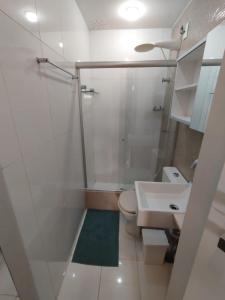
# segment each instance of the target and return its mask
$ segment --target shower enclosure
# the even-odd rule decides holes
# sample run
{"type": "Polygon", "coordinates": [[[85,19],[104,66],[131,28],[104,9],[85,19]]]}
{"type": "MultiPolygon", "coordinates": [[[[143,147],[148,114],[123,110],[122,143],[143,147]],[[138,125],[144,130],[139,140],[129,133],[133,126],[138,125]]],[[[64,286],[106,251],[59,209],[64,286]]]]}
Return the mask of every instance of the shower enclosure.
{"type": "Polygon", "coordinates": [[[164,110],[164,101],[166,97],[166,91],[171,82],[168,78],[168,68],[164,67],[144,68],[111,68],[101,69],[80,70],[81,80],[81,98],[84,140],[85,160],[87,180],[87,188],[98,190],[123,190],[132,189],[136,180],[145,181],[154,181],[158,172],[157,167],[158,158],[160,154],[159,147],[159,141],[164,110]]]}

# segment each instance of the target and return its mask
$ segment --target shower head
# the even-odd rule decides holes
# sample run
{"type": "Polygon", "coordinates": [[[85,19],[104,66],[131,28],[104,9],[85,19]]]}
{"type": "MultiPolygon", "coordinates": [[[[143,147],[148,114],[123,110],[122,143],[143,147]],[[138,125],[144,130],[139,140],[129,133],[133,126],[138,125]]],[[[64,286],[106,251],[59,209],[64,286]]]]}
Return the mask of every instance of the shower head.
{"type": "Polygon", "coordinates": [[[137,52],[146,52],[150,51],[156,47],[158,48],[162,48],[170,50],[174,50],[178,51],[180,48],[181,44],[181,40],[180,39],[176,39],[174,40],[162,41],[151,43],[139,44],[141,45],[136,46],[134,50],[137,52]]]}
{"type": "Polygon", "coordinates": [[[135,51],[138,52],[146,52],[150,51],[155,48],[155,44],[153,43],[148,43],[144,44],[141,44],[135,47],[135,51]]]}

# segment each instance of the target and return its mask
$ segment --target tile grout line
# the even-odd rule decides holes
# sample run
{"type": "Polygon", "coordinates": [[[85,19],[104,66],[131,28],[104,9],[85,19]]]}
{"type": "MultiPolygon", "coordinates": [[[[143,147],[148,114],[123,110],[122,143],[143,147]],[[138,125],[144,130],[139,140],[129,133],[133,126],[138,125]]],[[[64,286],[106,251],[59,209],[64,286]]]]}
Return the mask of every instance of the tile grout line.
{"type": "Polygon", "coordinates": [[[100,267],[100,275],[99,282],[98,293],[97,300],[99,300],[100,294],[101,283],[102,271],[102,267],[100,267]]]}
{"type": "Polygon", "coordinates": [[[15,297],[16,298],[19,296],[17,295],[13,295],[6,293],[0,293],[0,296],[5,296],[13,298],[15,297]]]}
{"type": "Polygon", "coordinates": [[[136,261],[136,266],[137,270],[138,282],[139,298],[141,300],[142,298],[141,290],[140,279],[139,264],[138,258],[137,247],[137,238],[135,238],[135,245],[136,261]]]}

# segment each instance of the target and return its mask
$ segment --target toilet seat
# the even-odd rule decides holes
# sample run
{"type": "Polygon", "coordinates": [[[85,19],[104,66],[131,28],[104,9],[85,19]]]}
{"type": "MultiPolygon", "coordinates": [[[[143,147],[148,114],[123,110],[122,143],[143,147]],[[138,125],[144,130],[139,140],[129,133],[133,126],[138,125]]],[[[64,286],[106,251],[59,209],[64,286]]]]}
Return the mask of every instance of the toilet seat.
{"type": "Polygon", "coordinates": [[[137,214],[137,200],[135,191],[124,191],[126,192],[122,192],[119,198],[119,202],[118,203],[120,210],[124,211],[126,214],[135,215],[137,214]]]}

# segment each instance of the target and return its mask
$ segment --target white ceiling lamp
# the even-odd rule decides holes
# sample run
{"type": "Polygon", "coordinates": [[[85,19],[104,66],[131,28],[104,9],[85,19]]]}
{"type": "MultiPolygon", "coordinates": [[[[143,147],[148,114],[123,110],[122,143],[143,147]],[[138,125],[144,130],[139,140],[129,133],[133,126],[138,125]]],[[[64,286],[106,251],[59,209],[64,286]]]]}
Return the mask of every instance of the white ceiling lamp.
{"type": "Polygon", "coordinates": [[[141,44],[137,46],[136,46],[134,50],[137,52],[147,52],[152,50],[155,48],[161,48],[170,50],[174,50],[178,51],[180,49],[181,45],[181,39],[175,39],[171,40],[163,41],[149,43],[141,44]]]}
{"type": "Polygon", "coordinates": [[[128,21],[132,22],[136,21],[142,17],[143,17],[146,11],[146,9],[143,3],[139,1],[135,0],[131,0],[122,4],[119,8],[119,13],[120,17],[128,21]]]}
{"type": "Polygon", "coordinates": [[[64,48],[64,44],[61,42],[59,42],[59,46],[60,48],[64,48]]]}
{"type": "Polygon", "coordinates": [[[32,23],[37,23],[38,19],[37,14],[35,12],[31,11],[27,11],[26,13],[25,11],[25,16],[28,21],[32,23]]]}

